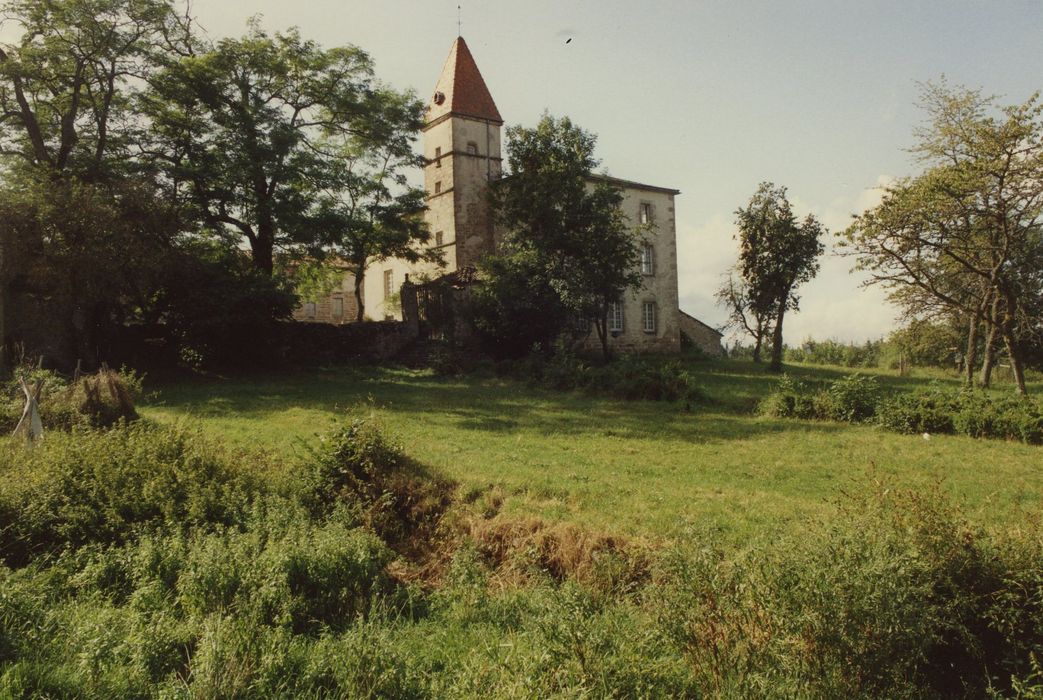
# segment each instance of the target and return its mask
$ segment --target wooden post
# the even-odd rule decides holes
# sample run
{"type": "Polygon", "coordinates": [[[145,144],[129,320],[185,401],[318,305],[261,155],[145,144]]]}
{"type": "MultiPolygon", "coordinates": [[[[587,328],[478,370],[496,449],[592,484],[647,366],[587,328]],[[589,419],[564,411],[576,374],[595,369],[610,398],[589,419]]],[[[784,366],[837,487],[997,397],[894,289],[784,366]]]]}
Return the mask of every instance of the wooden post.
{"type": "Polygon", "coordinates": [[[19,382],[26,399],[26,404],[22,416],[13,433],[16,436],[24,432],[30,443],[42,437],[43,431],[38,404],[42,392],[43,382],[42,378],[37,380],[35,388],[31,391],[24,378],[19,376],[19,382]]]}

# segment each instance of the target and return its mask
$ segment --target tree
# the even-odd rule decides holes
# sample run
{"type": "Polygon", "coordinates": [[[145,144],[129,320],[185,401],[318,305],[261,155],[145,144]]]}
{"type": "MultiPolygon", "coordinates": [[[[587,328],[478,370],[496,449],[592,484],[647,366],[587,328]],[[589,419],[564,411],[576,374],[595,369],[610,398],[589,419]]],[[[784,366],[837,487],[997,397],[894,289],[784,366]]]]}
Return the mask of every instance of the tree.
{"type": "Polygon", "coordinates": [[[319,239],[320,251],[347,263],[354,276],[354,292],[357,304],[357,320],[362,322],[365,312],[362,290],[369,263],[396,257],[414,263],[421,261],[442,262],[441,251],[426,246],[430,238],[430,233],[421,215],[425,208],[425,190],[409,186],[406,173],[409,169],[422,166],[425,159],[413,151],[413,142],[422,124],[422,106],[410,95],[385,92],[374,98],[380,101],[380,119],[372,128],[331,138],[324,148],[340,156],[331,163],[325,190],[320,196],[315,224],[322,233],[319,239]]]}
{"type": "Polygon", "coordinates": [[[889,188],[881,204],[857,218],[845,234],[862,270],[870,272],[870,284],[883,284],[913,318],[918,309],[908,301],[927,299],[947,313],[967,317],[967,382],[973,381],[978,329],[983,322],[989,327],[986,356],[997,335],[1003,340],[1019,394],[1026,391],[1024,375],[1026,353],[1039,338],[1039,300],[1043,293],[1043,151],[1043,108],[1036,94],[1023,104],[997,108],[993,99],[964,88],[951,89],[945,84],[924,86],[923,103],[930,117],[915,149],[928,167],[921,175],[900,181],[889,188]]]}
{"type": "MultiPolygon", "coordinates": [[[[183,57],[164,72],[145,103],[159,139],[150,152],[164,167],[175,193],[189,201],[198,219],[212,231],[248,242],[255,267],[271,275],[276,248],[308,249],[322,230],[315,220],[320,195],[342,184],[344,150],[337,145],[352,142],[371,144],[400,137],[402,127],[417,128],[420,107],[414,97],[387,89],[375,82],[371,59],[360,49],[350,46],[322,50],[315,42],[303,40],[295,29],[269,37],[254,21],[243,39],[225,39],[197,55],[183,57]]],[[[378,220],[386,203],[372,206],[378,220]]]]}
{"type": "Polygon", "coordinates": [[[21,39],[16,45],[0,45],[0,154],[21,164],[44,168],[54,176],[71,173],[91,182],[126,168],[134,137],[141,132],[132,107],[135,94],[154,74],[158,54],[185,52],[191,23],[176,14],[169,0],[12,0],[2,6],[6,19],[23,27],[21,39]]]}
{"type": "Polygon", "coordinates": [[[781,370],[783,346],[783,323],[787,310],[798,310],[799,298],[795,293],[799,286],[813,278],[819,268],[818,258],[825,251],[821,239],[827,230],[810,214],[799,224],[786,197],[786,188],[765,182],[761,184],[746,207],[736,211],[740,245],[739,272],[746,289],[749,311],[756,317],[773,319],[771,360],[769,368],[773,371],[781,370]]]}
{"type": "Polygon", "coordinates": [[[30,329],[54,328],[50,343],[85,358],[93,357],[100,333],[121,316],[132,288],[139,286],[176,231],[169,207],[156,198],[152,179],[136,170],[131,147],[143,127],[133,109],[135,96],[154,74],[158,55],[183,51],[191,28],[167,0],[12,0],[3,4],[3,22],[21,26],[22,33],[17,43],[0,45],[0,171],[7,177],[0,198],[0,349],[8,335],[8,312],[24,312],[44,299],[49,323],[35,322],[30,329]]]}
{"type": "Polygon", "coordinates": [[[605,359],[609,358],[607,309],[628,290],[639,287],[642,279],[638,265],[641,239],[632,232],[620,207],[621,195],[611,182],[592,173],[599,163],[594,157],[595,136],[574,125],[569,119],[545,115],[533,130],[515,126],[508,129],[508,162],[510,176],[493,188],[494,207],[499,221],[508,232],[501,247],[506,254],[530,254],[541,271],[542,275],[573,319],[591,319],[595,325],[605,359]]]}
{"type": "Polygon", "coordinates": [[[754,342],[752,356],[754,362],[760,363],[763,343],[768,334],[773,318],[774,310],[770,310],[765,314],[752,307],[748,288],[737,269],[733,268],[726,273],[726,278],[716,292],[715,297],[718,304],[724,306],[728,313],[727,328],[739,329],[750,335],[754,342]]]}

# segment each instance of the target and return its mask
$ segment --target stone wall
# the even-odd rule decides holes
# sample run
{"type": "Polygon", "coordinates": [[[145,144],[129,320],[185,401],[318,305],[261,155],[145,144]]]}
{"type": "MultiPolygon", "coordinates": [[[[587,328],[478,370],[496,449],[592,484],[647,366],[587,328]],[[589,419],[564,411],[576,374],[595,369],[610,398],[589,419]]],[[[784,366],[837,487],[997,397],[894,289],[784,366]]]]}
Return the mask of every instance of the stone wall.
{"type": "Polygon", "coordinates": [[[714,357],[722,357],[726,354],[721,342],[722,334],[699,320],[682,311],[680,315],[680,323],[681,331],[693,341],[694,345],[707,355],[714,357]]]}
{"type": "Polygon", "coordinates": [[[341,363],[359,359],[375,361],[391,359],[417,339],[415,325],[400,321],[354,323],[341,325],[314,323],[287,322],[280,324],[279,332],[283,360],[290,364],[310,366],[341,363]]]}

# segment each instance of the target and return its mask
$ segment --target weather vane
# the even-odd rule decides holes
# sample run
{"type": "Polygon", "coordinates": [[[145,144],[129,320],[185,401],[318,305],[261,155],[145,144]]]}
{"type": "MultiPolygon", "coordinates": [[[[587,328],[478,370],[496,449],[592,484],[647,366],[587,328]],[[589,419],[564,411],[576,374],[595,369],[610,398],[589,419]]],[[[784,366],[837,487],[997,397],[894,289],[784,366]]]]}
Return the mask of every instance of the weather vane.
{"type": "Polygon", "coordinates": [[[458,5],[458,36],[462,36],[462,24],[461,11],[461,7],[462,6],[458,5]]]}

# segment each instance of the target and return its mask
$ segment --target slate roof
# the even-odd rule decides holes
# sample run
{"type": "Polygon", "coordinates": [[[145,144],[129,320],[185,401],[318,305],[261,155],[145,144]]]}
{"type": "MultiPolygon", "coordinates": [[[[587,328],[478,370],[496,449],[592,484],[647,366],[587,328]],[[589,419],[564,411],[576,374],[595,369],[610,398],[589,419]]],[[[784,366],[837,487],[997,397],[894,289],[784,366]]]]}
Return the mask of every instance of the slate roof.
{"type": "Polygon", "coordinates": [[[503,121],[465,40],[459,36],[452,45],[434,92],[428,102],[427,120],[429,124],[440,118],[450,114],[476,118],[502,124],[503,121]],[[441,102],[437,101],[440,94],[442,97],[441,102]]]}

